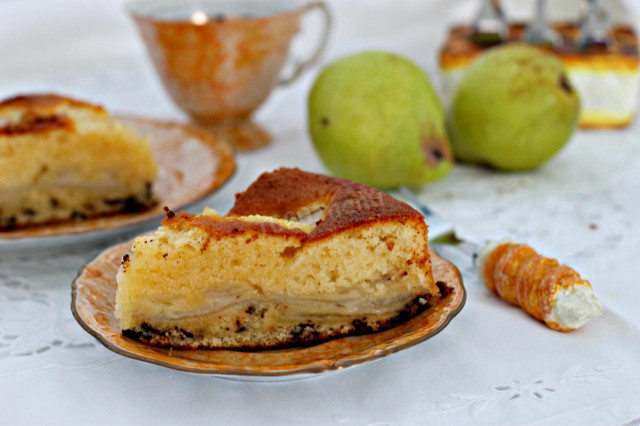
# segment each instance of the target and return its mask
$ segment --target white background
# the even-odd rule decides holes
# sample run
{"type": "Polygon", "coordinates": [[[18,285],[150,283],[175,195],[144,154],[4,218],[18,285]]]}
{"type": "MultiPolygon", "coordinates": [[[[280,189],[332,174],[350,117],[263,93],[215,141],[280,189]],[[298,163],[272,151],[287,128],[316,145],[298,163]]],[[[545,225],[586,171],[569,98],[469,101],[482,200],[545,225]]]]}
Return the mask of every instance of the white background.
{"type": "MultiPolygon", "coordinates": [[[[573,266],[592,283],[605,308],[604,315],[570,335],[552,331],[487,293],[473,273],[468,259],[451,251],[442,251],[462,269],[469,298],[463,311],[440,335],[416,347],[363,366],[303,380],[279,383],[244,383],[178,372],[120,357],[101,347],[75,323],[70,314],[70,284],[78,269],[101,249],[63,251],[55,255],[0,259],[0,403],[2,424],[319,424],[360,425],[451,424],[626,424],[640,420],[640,313],[639,309],[640,207],[640,133],[638,123],[623,131],[578,131],[566,149],[539,170],[518,174],[504,174],[458,165],[448,178],[423,188],[421,198],[456,225],[460,235],[480,241],[511,236],[573,266]]],[[[184,118],[166,96],[148,60],[141,41],[118,0],[14,0],[0,2],[0,97],[34,91],[55,91],[101,103],[113,111],[169,119],[184,118]]],[[[474,1],[441,1],[331,0],[336,26],[323,64],[352,52],[382,48],[406,55],[426,69],[437,85],[436,54],[449,23],[468,20],[475,8],[474,1]]],[[[273,134],[275,141],[271,148],[238,156],[239,169],[231,182],[207,202],[224,213],[232,203],[234,193],[243,189],[263,171],[282,166],[296,166],[313,171],[324,171],[314,153],[306,131],[306,96],[319,68],[314,69],[290,87],[277,89],[256,116],[273,134]]],[[[506,8],[508,14],[526,16],[531,9],[530,2],[510,2],[506,8]]],[[[558,13],[570,13],[571,0],[552,2],[558,13]]],[[[630,1],[637,13],[625,15],[638,25],[637,3],[630,1]]],[[[294,52],[305,51],[298,42],[294,52]]]]}

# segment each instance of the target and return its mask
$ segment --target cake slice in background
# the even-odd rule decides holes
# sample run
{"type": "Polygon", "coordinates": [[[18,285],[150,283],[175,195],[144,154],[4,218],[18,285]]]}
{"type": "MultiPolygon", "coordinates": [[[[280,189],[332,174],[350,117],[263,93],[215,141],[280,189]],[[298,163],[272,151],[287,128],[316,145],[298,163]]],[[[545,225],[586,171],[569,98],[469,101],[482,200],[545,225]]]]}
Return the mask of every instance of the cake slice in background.
{"type": "MultiPolygon", "coordinates": [[[[610,46],[596,46],[583,50],[578,47],[579,30],[577,25],[569,23],[559,23],[553,26],[565,41],[565,46],[548,49],[564,63],[570,79],[580,96],[581,108],[580,126],[584,128],[619,128],[628,126],[633,120],[637,112],[640,84],[640,57],[638,49],[638,38],[631,26],[619,25],[611,29],[610,36],[613,42],[610,46]]],[[[440,77],[444,105],[449,105],[453,98],[457,85],[466,69],[474,59],[491,47],[479,45],[470,40],[471,26],[454,26],[450,30],[439,54],[440,77]]],[[[514,23],[509,26],[509,34],[506,42],[519,42],[527,25],[514,23]]]]}
{"type": "Polygon", "coordinates": [[[99,106],[56,95],[31,95],[12,98],[0,103],[0,229],[13,229],[25,226],[96,217],[123,212],[136,212],[145,210],[158,203],[151,187],[158,173],[149,140],[138,135],[135,130],[122,124],[99,106]]]}

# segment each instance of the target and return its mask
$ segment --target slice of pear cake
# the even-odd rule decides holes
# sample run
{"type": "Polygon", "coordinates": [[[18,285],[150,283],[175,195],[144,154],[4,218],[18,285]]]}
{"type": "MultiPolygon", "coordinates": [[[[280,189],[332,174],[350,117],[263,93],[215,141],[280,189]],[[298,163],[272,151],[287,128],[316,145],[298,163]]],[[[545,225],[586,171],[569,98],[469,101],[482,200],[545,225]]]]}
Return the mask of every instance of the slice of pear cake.
{"type": "Polygon", "coordinates": [[[94,217],[121,212],[137,212],[158,204],[151,187],[158,173],[149,140],[138,135],[135,130],[122,124],[99,106],[56,95],[31,95],[12,98],[0,103],[0,230],[39,224],[94,217]]]}
{"type": "Polygon", "coordinates": [[[261,175],[244,193],[238,194],[235,205],[226,217],[208,209],[198,215],[169,212],[161,227],[152,234],[136,238],[117,275],[116,315],[126,336],[158,346],[256,349],[315,342],[337,337],[383,330],[408,319],[437,302],[440,293],[433,279],[427,241],[427,227],[421,214],[385,193],[358,183],[293,169],[281,169],[261,175]]]}

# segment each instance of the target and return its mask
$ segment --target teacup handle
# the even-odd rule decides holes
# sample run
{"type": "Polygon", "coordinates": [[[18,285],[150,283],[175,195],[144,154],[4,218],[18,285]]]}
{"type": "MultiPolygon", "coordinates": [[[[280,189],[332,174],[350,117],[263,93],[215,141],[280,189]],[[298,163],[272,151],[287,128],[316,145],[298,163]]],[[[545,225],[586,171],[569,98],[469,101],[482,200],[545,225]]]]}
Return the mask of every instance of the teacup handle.
{"type": "Polygon", "coordinates": [[[329,31],[332,25],[332,20],[331,15],[324,1],[318,1],[307,4],[303,11],[303,15],[315,9],[321,10],[324,18],[324,27],[320,41],[311,57],[305,60],[294,62],[294,69],[290,76],[282,77],[278,83],[280,85],[288,85],[297,79],[302,73],[319,59],[325,49],[328,41],[329,31]]]}

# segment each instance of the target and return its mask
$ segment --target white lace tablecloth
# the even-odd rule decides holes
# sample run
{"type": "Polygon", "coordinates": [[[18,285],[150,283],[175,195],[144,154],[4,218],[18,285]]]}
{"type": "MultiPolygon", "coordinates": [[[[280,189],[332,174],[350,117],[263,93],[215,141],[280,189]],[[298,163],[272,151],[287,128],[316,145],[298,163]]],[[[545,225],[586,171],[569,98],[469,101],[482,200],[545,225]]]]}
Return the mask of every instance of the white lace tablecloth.
{"type": "MultiPolygon", "coordinates": [[[[113,241],[51,254],[0,257],[0,424],[226,424],[385,425],[430,424],[640,424],[640,287],[637,282],[640,275],[640,123],[622,131],[577,132],[567,149],[536,172],[508,175],[458,165],[447,179],[423,188],[422,199],[457,225],[460,235],[479,240],[511,236],[571,265],[591,281],[604,306],[604,315],[569,335],[554,332],[489,294],[473,273],[469,259],[451,250],[442,250],[463,272],[468,298],[466,307],[442,333],[418,346],[362,366],[297,381],[270,383],[248,383],[183,373],[121,357],[105,349],[77,325],[70,312],[70,285],[80,267],[113,241]]],[[[112,110],[164,118],[183,118],[163,91],[145,55],[143,47],[119,0],[70,1],[2,0],[0,6],[0,97],[31,91],[57,91],[100,102],[112,110]]],[[[334,0],[336,26],[325,61],[363,49],[388,49],[406,54],[428,70],[435,80],[435,55],[447,25],[474,10],[469,1],[438,1],[334,0]]],[[[295,166],[322,172],[306,133],[306,96],[317,68],[292,86],[277,90],[256,116],[276,137],[271,148],[239,156],[239,170],[229,184],[207,201],[213,207],[226,212],[234,195],[263,171],[280,166],[295,166]]]]}

